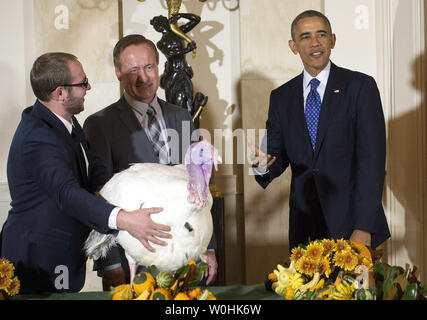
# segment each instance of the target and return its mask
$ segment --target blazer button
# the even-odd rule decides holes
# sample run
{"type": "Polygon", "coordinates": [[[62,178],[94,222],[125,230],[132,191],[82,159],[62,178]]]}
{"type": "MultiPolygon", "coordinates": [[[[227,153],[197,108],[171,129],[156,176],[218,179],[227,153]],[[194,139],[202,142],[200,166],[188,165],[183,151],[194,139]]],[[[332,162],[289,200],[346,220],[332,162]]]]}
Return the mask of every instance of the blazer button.
{"type": "Polygon", "coordinates": [[[313,174],[313,175],[317,175],[319,173],[319,169],[314,169],[312,170],[313,174]]]}

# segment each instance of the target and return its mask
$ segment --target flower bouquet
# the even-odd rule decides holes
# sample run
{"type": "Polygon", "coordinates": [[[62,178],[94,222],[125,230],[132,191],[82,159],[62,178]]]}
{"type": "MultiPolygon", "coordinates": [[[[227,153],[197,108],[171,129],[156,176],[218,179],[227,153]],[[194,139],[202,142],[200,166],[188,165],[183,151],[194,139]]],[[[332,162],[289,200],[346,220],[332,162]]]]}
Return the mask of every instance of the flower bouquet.
{"type": "Polygon", "coordinates": [[[131,284],[126,284],[111,288],[110,294],[113,300],[214,300],[216,299],[208,289],[203,290],[197,286],[201,281],[205,272],[208,267],[207,263],[201,262],[197,264],[191,259],[188,264],[176,270],[173,274],[163,271],[159,271],[156,266],[152,266],[148,267],[146,272],[142,272],[136,275],[131,284]]]}
{"type": "Polygon", "coordinates": [[[274,291],[288,300],[363,300],[386,299],[425,299],[427,295],[427,286],[422,287],[417,278],[419,273],[415,267],[411,272],[407,264],[406,268],[392,267],[384,263],[378,263],[382,251],[372,251],[357,241],[324,239],[310,242],[307,246],[299,246],[292,249],[290,259],[290,265],[286,267],[279,264],[276,270],[266,276],[264,282],[267,289],[274,291]]]}
{"type": "Polygon", "coordinates": [[[14,276],[14,268],[13,264],[8,261],[8,260],[4,258],[0,258],[0,300],[9,299],[19,293],[20,287],[20,282],[17,276],[14,276]]]}

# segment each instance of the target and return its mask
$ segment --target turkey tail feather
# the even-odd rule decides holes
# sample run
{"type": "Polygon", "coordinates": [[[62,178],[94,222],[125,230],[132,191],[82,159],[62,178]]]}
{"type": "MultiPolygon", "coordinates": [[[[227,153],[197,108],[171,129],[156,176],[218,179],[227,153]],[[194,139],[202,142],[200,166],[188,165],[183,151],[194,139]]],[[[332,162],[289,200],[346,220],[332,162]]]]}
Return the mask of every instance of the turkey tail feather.
{"type": "Polygon", "coordinates": [[[102,257],[105,257],[112,246],[116,245],[116,236],[112,234],[102,234],[94,230],[92,230],[84,244],[84,249],[86,256],[94,260],[96,260],[102,257]]]}

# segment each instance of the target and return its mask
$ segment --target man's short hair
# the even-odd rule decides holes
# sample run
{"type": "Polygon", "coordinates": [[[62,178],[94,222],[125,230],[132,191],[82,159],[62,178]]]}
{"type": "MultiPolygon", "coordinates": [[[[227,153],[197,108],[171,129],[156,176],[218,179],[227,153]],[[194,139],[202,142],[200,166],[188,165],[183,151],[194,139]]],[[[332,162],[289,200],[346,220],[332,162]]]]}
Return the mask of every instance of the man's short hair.
{"type": "Polygon", "coordinates": [[[39,100],[49,102],[51,98],[52,91],[61,85],[71,83],[73,79],[68,65],[70,61],[78,61],[77,57],[71,54],[62,52],[53,52],[44,54],[37,58],[33,64],[30,74],[30,80],[33,91],[35,95],[39,100]]]}
{"type": "Polygon", "coordinates": [[[291,32],[292,40],[295,40],[295,35],[297,24],[301,19],[313,17],[319,17],[323,19],[326,24],[329,28],[329,30],[332,35],[332,29],[331,24],[328,18],[323,14],[322,13],[315,10],[308,10],[299,14],[293,21],[291,27],[291,32]]]}
{"type": "Polygon", "coordinates": [[[120,56],[123,51],[128,47],[132,45],[136,45],[145,44],[151,47],[156,57],[156,63],[159,64],[159,54],[157,49],[154,43],[150,40],[139,34],[132,34],[124,37],[119,40],[115,46],[113,52],[114,65],[117,69],[121,70],[120,56]]]}

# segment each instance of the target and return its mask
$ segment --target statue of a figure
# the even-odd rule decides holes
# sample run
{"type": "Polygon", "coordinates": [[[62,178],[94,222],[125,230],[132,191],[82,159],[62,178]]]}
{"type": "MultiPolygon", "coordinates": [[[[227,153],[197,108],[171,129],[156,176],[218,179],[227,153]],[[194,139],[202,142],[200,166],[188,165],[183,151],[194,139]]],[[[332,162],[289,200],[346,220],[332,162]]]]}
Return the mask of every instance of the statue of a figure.
{"type": "Polygon", "coordinates": [[[199,120],[200,112],[207,102],[207,97],[198,91],[193,99],[193,83],[192,85],[193,70],[186,60],[186,54],[196,49],[196,43],[190,39],[192,42],[186,42],[183,37],[170,28],[176,26],[179,19],[184,18],[189,21],[178,28],[184,34],[193,29],[200,21],[200,17],[194,14],[186,13],[177,13],[172,15],[169,19],[161,15],[153,18],[150,22],[157,31],[163,34],[157,45],[158,49],[166,56],[167,60],[165,66],[163,75],[161,76],[160,85],[166,92],[166,101],[185,108],[189,111],[193,118],[195,129],[199,128],[199,120]]]}

